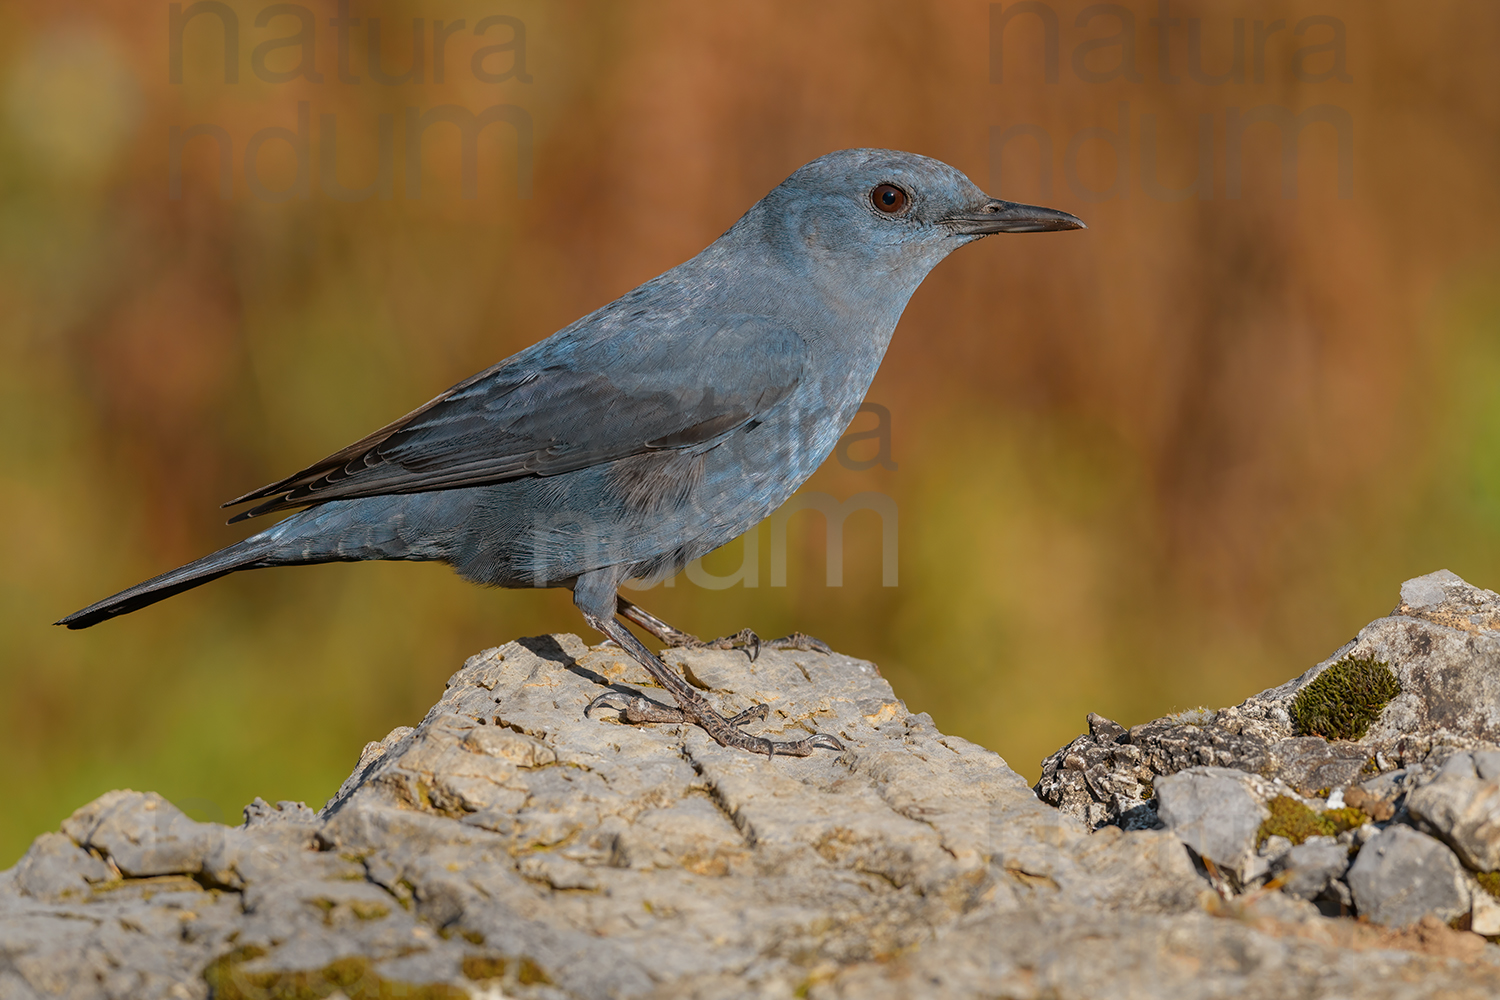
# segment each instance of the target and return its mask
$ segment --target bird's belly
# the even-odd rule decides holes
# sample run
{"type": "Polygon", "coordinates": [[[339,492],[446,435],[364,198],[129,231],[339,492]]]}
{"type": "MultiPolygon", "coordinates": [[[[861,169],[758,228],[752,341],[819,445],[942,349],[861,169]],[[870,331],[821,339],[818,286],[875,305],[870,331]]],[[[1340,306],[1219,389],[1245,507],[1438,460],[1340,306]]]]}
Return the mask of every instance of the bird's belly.
{"type": "Polygon", "coordinates": [[[382,519],[393,527],[390,559],[441,559],[470,581],[507,587],[559,586],[589,571],[617,565],[627,577],[659,579],[742,534],[783,504],[826,458],[859,405],[857,399],[830,412],[780,407],[761,424],[734,432],[703,452],[660,452],[666,477],[679,476],[682,489],[660,488],[645,497],[623,485],[621,470],[630,459],[546,477],[529,477],[485,486],[379,498],[382,519]]]}

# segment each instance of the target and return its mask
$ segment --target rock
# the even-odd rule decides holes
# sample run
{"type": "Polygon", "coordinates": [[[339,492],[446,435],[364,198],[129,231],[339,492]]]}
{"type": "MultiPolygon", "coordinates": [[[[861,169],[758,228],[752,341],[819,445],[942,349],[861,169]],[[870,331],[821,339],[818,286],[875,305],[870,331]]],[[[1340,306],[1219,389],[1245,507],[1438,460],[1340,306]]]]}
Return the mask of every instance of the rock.
{"type": "Polygon", "coordinates": [[[125,790],[108,793],[77,811],[62,824],[62,831],[82,847],[94,849],[111,861],[123,875],[135,877],[170,874],[194,874],[201,871],[204,858],[215,848],[224,828],[215,824],[196,823],[156,793],[141,793],[125,790]]]}
{"type": "Polygon", "coordinates": [[[1413,611],[1441,605],[1446,598],[1445,584],[1463,584],[1461,578],[1447,570],[1439,570],[1426,576],[1412,579],[1404,582],[1400,589],[1401,604],[1413,611]]]}
{"type": "Polygon", "coordinates": [[[1276,859],[1285,854],[1294,846],[1289,838],[1274,834],[1265,838],[1257,849],[1259,856],[1266,859],[1276,859]]]}
{"type": "MultiPolygon", "coordinates": [[[[1409,794],[1406,799],[1406,808],[1415,819],[1450,846],[1471,870],[1489,872],[1500,868],[1500,778],[1482,779],[1475,765],[1475,756],[1467,753],[1454,754],[1435,778],[1409,794]]],[[[1500,755],[1485,753],[1486,767],[1492,767],[1491,759],[1500,755]]]]}
{"type": "Polygon", "coordinates": [[[1325,893],[1333,881],[1343,876],[1350,864],[1348,849],[1330,837],[1315,837],[1292,847],[1276,858],[1271,867],[1273,874],[1283,879],[1281,890],[1286,894],[1310,901],[1325,893]]]}
{"type": "Polygon", "coordinates": [[[1300,677],[1229,708],[1182,713],[1131,727],[1119,736],[1118,727],[1096,730],[1091,717],[1090,731],[1046,759],[1036,789],[1039,797],[1097,828],[1102,825],[1148,826],[1155,818],[1152,792],[1158,779],[1195,766],[1228,767],[1279,782],[1308,798],[1345,786],[1368,785],[1371,771],[1384,772],[1413,768],[1418,781],[1428,776],[1427,758],[1438,746],[1492,754],[1485,765],[1500,779],[1500,609],[1500,595],[1473,587],[1446,570],[1403,583],[1401,602],[1390,616],[1371,623],[1350,643],[1300,677]],[[1298,698],[1318,686],[1328,670],[1357,661],[1386,665],[1400,690],[1383,707],[1373,706],[1365,733],[1358,740],[1332,740],[1297,730],[1293,720],[1298,698]]]}
{"type": "Polygon", "coordinates": [[[105,882],[119,876],[107,864],[82,849],[69,837],[61,833],[45,833],[38,837],[15,867],[15,886],[21,893],[42,899],[61,900],[71,896],[84,897],[89,893],[92,883],[105,882]]]}
{"type": "Polygon", "coordinates": [[[1478,886],[1472,886],[1469,891],[1473,898],[1473,905],[1470,911],[1469,930],[1483,937],[1493,937],[1500,936],[1500,901],[1478,886]]]}
{"type": "Polygon", "coordinates": [[[1269,813],[1249,788],[1250,778],[1242,772],[1224,768],[1198,767],[1162,779],[1156,786],[1159,818],[1174,835],[1197,854],[1232,872],[1243,883],[1265,869],[1256,853],[1257,832],[1269,813]]]}
{"type": "Polygon", "coordinates": [[[244,809],[245,827],[249,828],[269,824],[286,823],[302,825],[316,825],[318,821],[317,814],[303,803],[283,800],[272,806],[258,796],[244,809]]]}
{"type": "Polygon", "coordinates": [[[1370,757],[1370,752],[1357,742],[1329,741],[1317,735],[1280,740],[1270,746],[1262,774],[1271,774],[1290,787],[1315,793],[1317,789],[1336,788],[1355,780],[1370,757]]]}
{"type": "Polygon", "coordinates": [[[1403,583],[1400,591],[1401,601],[1394,613],[1420,618],[1451,628],[1471,633],[1500,632],[1500,597],[1495,592],[1474,587],[1452,572],[1445,569],[1403,583]]]}
{"type": "MultiPolygon", "coordinates": [[[[1197,709],[1127,728],[1091,713],[1088,732],[1045,760],[1037,795],[1097,830],[1115,825],[1127,830],[1165,825],[1190,849],[1232,877],[1214,882],[1220,894],[1247,890],[1269,873],[1290,895],[1315,901],[1325,913],[1346,913],[1352,904],[1384,923],[1414,923],[1426,914],[1446,920],[1469,912],[1472,884],[1455,865],[1486,873],[1500,871],[1500,595],[1471,586],[1447,570],[1405,582],[1396,611],[1362,629],[1355,640],[1300,677],[1227,709],[1197,709]],[[1401,877],[1425,872],[1420,890],[1398,891],[1401,877]],[[1413,825],[1448,845],[1441,850],[1412,830],[1413,825]],[[1364,859],[1348,867],[1349,851],[1364,859]]],[[[1473,903],[1470,920],[1490,921],[1488,897],[1473,903]]]]}
{"type": "Polygon", "coordinates": [[[1471,887],[1472,902],[1470,930],[1483,936],[1490,937],[1500,935],[1500,901],[1478,886],[1471,887]]]}
{"type": "Polygon", "coordinates": [[[1397,927],[1413,924],[1430,914],[1444,921],[1469,913],[1471,905],[1469,882],[1454,853],[1438,840],[1405,826],[1391,826],[1370,840],[1360,851],[1346,877],[1360,914],[1376,923],[1397,927]]]}
{"type": "Polygon", "coordinates": [[[1343,803],[1349,807],[1358,809],[1374,820],[1382,822],[1390,820],[1395,815],[1395,809],[1392,803],[1365,788],[1356,785],[1343,789],[1343,803]]]}
{"type": "Polygon", "coordinates": [[[646,676],[614,647],[589,648],[570,635],[516,642],[469,660],[422,723],[367,746],[354,772],[319,815],[299,803],[253,801],[239,829],[194,822],[154,793],[111,792],[78,811],[0,882],[0,944],[31,991],[159,997],[238,984],[270,996],[358,975],[375,991],[487,982],[506,995],[641,996],[671,982],[679,992],[717,992],[720,980],[787,994],[820,968],[845,971],[917,948],[955,921],[1055,906],[1165,914],[1194,909],[1203,884],[1175,839],[1161,832],[1095,837],[1039,802],[999,757],[908,713],[872,665],[845,657],[768,651],[752,663],[738,650],[668,654],[730,711],[760,700],[773,706],[771,733],[835,732],[849,752],[769,761],[719,747],[691,726],[631,727],[581,716],[602,682],[648,687],[646,676]],[[30,932],[39,893],[59,901],[40,935],[30,932]],[[89,886],[112,874],[103,857],[124,875],[108,893],[89,886]]]}
{"type": "MultiPolygon", "coordinates": [[[[770,704],[769,735],[830,731],[847,744],[846,753],[769,761],[719,747],[693,726],[632,727],[581,717],[602,682],[660,694],[618,649],[556,635],[516,642],[469,659],[422,722],[366,745],[352,774],[317,815],[299,803],[253,801],[240,828],[194,823],[156,795],[113,791],[81,809],[0,879],[0,996],[133,997],[403,995],[537,998],[853,997],[1128,996],[1304,995],[1309,981],[1325,993],[1403,1000],[1442,991],[1475,996],[1500,991],[1500,951],[1466,934],[1468,964],[1451,963],[1457,933],[1440,926],[1400,938],[1362,926],[1327,935],[1311,905],[1277,892],[1234,906],[1215,895],[1172,830],[1097,830],[1039,801],[1001,758],[908,712],[870,664],[842,656],[766,651],[753,663],[741,651],[670,651],[669,658],[726,710],[770,704]],[[1371,976],[1368,949],[1380,948],[1381,975],[1371,976]]],[[[1167,782],[1165,815],[1202,828],[1204,850],[1230,855],[1255,834],[1242,797],[1278,787],[1237,771],[1208,768],[1167,782]],[[1187,820],[1188,803],[1214,800],[1238,812],[1225,852],[1210,846],[1213,819],[1187,820]]],[[[1094,717],[1090,736],[1126,748],[1127,730],[1094,717]]]]}

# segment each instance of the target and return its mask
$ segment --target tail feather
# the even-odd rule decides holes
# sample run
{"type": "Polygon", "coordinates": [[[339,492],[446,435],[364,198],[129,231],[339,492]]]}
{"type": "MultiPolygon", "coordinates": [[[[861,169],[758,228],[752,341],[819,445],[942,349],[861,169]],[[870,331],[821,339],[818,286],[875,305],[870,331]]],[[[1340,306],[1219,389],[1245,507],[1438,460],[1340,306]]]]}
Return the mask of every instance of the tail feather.
{"type": "Polygon", "coordinates": [[[127,589],[67,616],[55,623],[74,630],[87,628],[114,617],[132,612],[237,571],[262,567],[275,564],[266,560],[272,547],[258,536],[230,546],[127,589]]]}

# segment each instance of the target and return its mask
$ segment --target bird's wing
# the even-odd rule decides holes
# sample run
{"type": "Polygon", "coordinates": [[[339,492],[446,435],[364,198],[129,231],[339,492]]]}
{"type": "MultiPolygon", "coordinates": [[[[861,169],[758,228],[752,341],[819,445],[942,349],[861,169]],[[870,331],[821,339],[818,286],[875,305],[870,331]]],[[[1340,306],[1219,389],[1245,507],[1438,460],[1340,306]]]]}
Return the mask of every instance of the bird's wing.
{"type": "Polygon", "coordinates": [[[293,475],[226,503],[226,507],[257,500],[265,501],[235,516],[230,523],[273,511],[333,500],[481,485],[531,475],[555,475],[645,452],[705,444],[764,413],[796,387],[808,362],[807,345],[795,331],[762,317],[736,314],[711,323],[651,330],[669,336],[633,336],[628,330],[591,342],[548,340],[460,383],[413,412],[293,475]]]}

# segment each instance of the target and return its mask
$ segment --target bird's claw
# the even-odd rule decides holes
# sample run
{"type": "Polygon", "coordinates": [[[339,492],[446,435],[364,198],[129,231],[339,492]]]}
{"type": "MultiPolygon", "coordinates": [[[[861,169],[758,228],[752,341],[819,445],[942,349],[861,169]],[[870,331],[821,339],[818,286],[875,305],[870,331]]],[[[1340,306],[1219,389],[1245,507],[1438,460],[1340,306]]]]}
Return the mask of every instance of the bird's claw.
{"type": "Polygon", "coordinates": [[[825,655],[831,655],[833,651],[826,643],[802,632],[798,631],[778,639],[763,644],[764,648],[784,650],[815,651],[825,655]]]}
{"type": "Polygon", "coordinates": [[[778,639],[767,641],[761,640],[753,629],[745,628],[737,633],[710,641],[705,641],[684,633],[681,639],[670,644],[673,648],[726,650],[735,649],[744,649],[752,662],[756,661],[762,650],[769,649],[784,650],[813,651],[830,656],[833,651],[827,644],[817,638],[798,631],[778,639]]]}
{"type": "Polygon", "coordinates": [[[748,722],[765,720],[769,713],[769,706],[765,704],[757,704],[725,720],[730,726],[738,728],[748,722]]]}
{"type": "Polygon", "coordinates": [[[819,733],[798,741],[778,742],[746,733],[740,727],[750,722],[763,721],[769,716],[769,706],[758,704],[727,718],[709,710],[699,718],[698,713],[664,706],[641,695],[611,690],[593,699],[584,710],[585,718],[598,707],[617,709],[622,722],[633,724],[648,723],[697,723],[720,745],[770,757],[778,755],[803,757],[811,755],[815,749],[844,750],[843,744],[831,735],[819,733]]]}
{"type": "Polygon", "coordinates": [[[827,749],[842,752],[845,748],[841,742],[829,734],[817,733],[802,740],[779,742],[745,733],[737,727],[737,721],[749,714],[750,710],[723,722],[730,724],[725,729],[703,724],[710,736],[723,746],[772,757],[779,755],[801,757],[809,756],[817,749],[827,749]]]}
{"type": "Polygon", "coordinates": [[[702,642],[696,648],[715,649],[719,650],[744,649],[752,663],[757,659],[762,645],[761,641],[757,634],[750,628],[745,628],[739,632],[729,636],[722,637],[711,642],[702,642]]]}
{"type": "Polygon", "coordinates": [[[664,706],[641,695],[611,690],[595,698],[585,707],[584,715],[587,719],[596,708],[612,708],[619,712],[622,721],[633,724],[644,723],[679,723],[687,720],[681,709],[664,706]]]}
{"type": "Polygon", "coordinates": [[[815,733],[811,736],[802,740],[788,743],[774,744],[778,753],[795,756],[809,756],[814,749],[827,749],[839,752],[845,751],[844,745],[832,735],[821,733],[815,733]]]}

